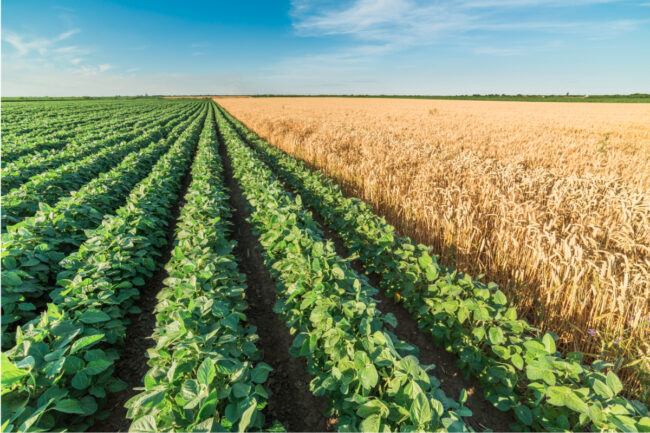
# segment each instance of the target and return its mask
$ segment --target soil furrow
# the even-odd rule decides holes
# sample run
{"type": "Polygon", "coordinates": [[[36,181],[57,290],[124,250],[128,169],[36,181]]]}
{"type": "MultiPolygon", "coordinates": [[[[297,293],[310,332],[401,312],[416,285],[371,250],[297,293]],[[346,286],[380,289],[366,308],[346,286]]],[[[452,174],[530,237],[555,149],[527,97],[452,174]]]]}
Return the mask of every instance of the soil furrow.
{"type": "MultiPolygon", "coordinates": [[[[433,364],[437,367],[432,372],[440,382],[440,386],[447,396],[457,399],[464,388],[467,392],[468,397],[465,404],[474,414],[470,417],[465,418],[465,422],[477,431],[489,430],[500,432],[511,432],[510,424],[515,422],[510,412],[504,412],[499,410],[483,397],[480,383],[474,377],[467,377],[457,365],[458,360],[457,356],[435,345],[430,335],[419,328],[417,321],[404,307],[387,295],[380,287],[381,275],[367,272],[361,261],[357,259],[350,262],[351,266],[358,274],[366,276],[370,285],[379,291],[375,298],[380,301],[379,310],[385,313],[392,313],[398,321],[398,326],[391,330],[398,338],[418,348],[419,352],[418,358],[422,364],[433,364]]],[[[338,255],[344,258],[351,256],[338,233],[328,227],[321,216],[310,206],[303,201],[303,206],[312,213],[314,221],[319,225],[327,240],[332,242],[338,255]]],[[[285,182],[278,176],[287,191],[294,195],[298,194],[293,187],[285,182]]],[[[271,170],[278,174],[271,165],[268,165],[271,170]]],[[[263,155],[257,153],[263,161],[263,155]]]]}
{"type": "Polygon", "coordinates": [[[247,300],[250,308],[246,311],[249,322],[255,326],[260,338],[257,345],[263,355],[261,359],[273,368],[265,385],[271,392],[266,411],[268,424],[278,419],[288,431],[317,432],[334,430],[335,420],[324,415],[328,408],[327,400],[323,397],[315,397],[308,388],[312,378],[308,373],[304,359],[294,358],[289,353],[293,338],[283,321],[272,309],[276,301],[275,284],[263,261],[262,250],[249,222],[250,213],[240,187],[233,176],[231,163],[219,134],[220,144],[220,153],[224,166],[224,173],[233,211],[234,230],[232,235],[237,244],[234,251],[240,270],[245,273],[247,281],[247,300]]]}
{"type": "Polygon", "coordinates": [[[155,308],[158,302],[157,295],[163,287],[168,274],[164,267],[170,259],[174,244],[175,233],[181,210],[185,203],[185,196],[192,179],[191,170],[197,149],[198,141],[193,148],[188,166],[181,181],[181,185],[177,199],[172,207],[171,216],[166,232],[167,244],[162,248],[161,257],[157,260],[159,267],[140,290],[140,296],[137,305],[142,312],[129,316],[131,321],[127,328],[125,341],[120,357],[115,366],[115,376],[127,383],[126,389],[120,392],[109,394],[106,408],[110,411],[110,415],[104,420],[98,420],[89,431],[104,432],[127,432],[132,421],[126,418],[127,410],[124,405],[127,401],[138,393],[136,389],[143,386],[143,379],[149,368],[147,364],[147,350],[153,347],[155,343],[152,337],[156,322],[155,308]]]}

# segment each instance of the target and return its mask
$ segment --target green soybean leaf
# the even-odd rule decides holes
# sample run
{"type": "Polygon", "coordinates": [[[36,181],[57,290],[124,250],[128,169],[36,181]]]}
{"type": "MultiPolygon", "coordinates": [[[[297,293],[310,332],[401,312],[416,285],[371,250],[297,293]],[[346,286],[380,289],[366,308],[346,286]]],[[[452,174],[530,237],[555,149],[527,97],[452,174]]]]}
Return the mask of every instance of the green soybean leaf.
{"type": "Polygon", "coordinates": [[[522,357],[518,354],[514,354],[511,358],[512,363],[517,369],[522,370],[524,366],[524,362],[522,357]]]}
{"type": "Polygon", "coordinates": [[[565,401],[564,397],[570,390],[569,388],[562,386],[550,386],[546,391],[546,395],[549,403],[556,406],[565,406],[565,401]]]}
{"type": "Polygon", "coordinates": [[[589,409],[588,405],[584,402],[582,398],[572,391],[571,391],[565,395],[565,406],[575,411],[584,414],[589,414],[589,409]]]}
{"type": "Polygon", "coordinates": [[[199,367],[197,373],[197,379],[200,384],[209,385],[212,381],[216,375],[216,371],[213,360],[209,359],[205,359],[199,367]]]}
{"type": "Polygon", "coordinates": [[[18,381],[23,377],[30,373],[26,370],[18,368],[13,364],[11,362],[5,354],[1,354],[1,383],[3,388],[7,387],[14,383],[18,381]]]}
{"type": "Polygon", "coordinates": [[[430,405],[428,400],[423,392],[419,392],[416,396],[411,405],[410,412],[411,419],[416,425],[420,426],[424,426],[431,421],[432,413],[430,405]]]}
{"type": "Polygon", "coordinates": [[[84,412],[84,415],[89,416],[93,414],[97,411],[98,407],[96,400],[92,397],[90,396],[86,396],[82,398],[81,397],[80,403],[79,401],[81,407],[84,412]]]}
{"type": "Polygon", "coordinates": [[[542,342],[547,353],[553,355],[556,351],[556,346],[553,337],[549,334],[548,333],[543,336],[542,342]]]}
{"type": "Polygon", "coordinates": [[[233,392],[233,395],[238,398],[243,398],[249,395],[251,390],[251,385],[248,383],[243,383],[239,382],[234,384],[232,388],[233,392]]]}
{"type": "Polygon", "coordinates": [[[610,399],[611,398],[615,395],[613,391],[610,387],[600,380],[596,379],[593,384],[593,388],[597,395],[606,399],[610,399]]]}
{"type": "Polygon", "coordinates": [[[650,432],[650,417],[645,416],[639,420],[637,424],[637,427],[639,431],[644,432],[650,432]]]}
{"type": "Polygon", "coordinates": [[[83,371],[80,371],[74,375],[71,382],[73,388],[81,390],[86,388],[90,385],[90,381],[88,377],[83,371]]]}
{"type": "Polygon", "coordinates": [[[504,335],[502,330],[498,327],[491,327],[488,332],[489,338],[492,345],[496,345],[501,344],[504,340],[504,335]]]}
{"type": "Polygon", "coordinates": [[[76,414],[84,414],[84,411],[78,400],[74,399],[63,399],[65,400],[58,401],[54,407],[54,410],[65,413],[76,414]]]}
{"type": "Polygon", "coordinates": [[[360,432],[378,432],[380,428],[381,422],[381,417],[377,413],[366,418],[360,423],[359,428],[360,432]]]}
{"type": "Polygon", "coordinates": [[[251,375],[253,382],[260,384],[265,382],[267,380],[269,373],[273,369],[269,365],[262,362],[257,364],[253,370],[251,375]]]}
{"type": "Polygon", "coordinates": [[[532,414],[530,410],[527,406],[523,405],[519,405],[515,407],[514,411],[517,418],[520,421],[525,425],[530,426],[532,423],[532,414]]]}
{"type": "Polygon", "coordinates": [[[607,384],[614,394],[616,395],[621,392],[622,388],[622,384],[616,374],[611,371],[606,375],[606,380],[607,384]]]}
{"type": "Polygon", "coordinates": [[[247,430],[249,426],[253,416],[255,413],[257,404],[257,400],[253,397],[248,403],[243,412],[238,426],[238,431],[242,432],[247,430]]]}
{"type": "Polygon", "coordinates": [[[150,415],[147,415],[142,417],[135,420],[131,425],[129,429],[130,432],[156,432],[157,430],[156,421],[154,417],[150,415]]]}
{"type": "Polygon", "coordinates": [[[107,314],[99,310],[90,310],[85,312],[80,316],[79,320],[86,324],[90,324],[108,321],[111,319],[107,314]]]}
{"type": "Polygon", "coordinates": [[[2,274],[2,282],[3,286],[5,284],[14,286],[18,286],[22,284],[22,280],[18,274],[15,272],[11,271],[2,274]]]}
{"type": "Polygon", "coordinates": [[[358,408],[356,412],[358,416],[362,418],[366,418],[374,414],[381,414],[382,409],[383,405],[379,400],[373,399],[364,403],[358,408]]]}
{"type": "Polygon", "coordinates": [[[105,370],[113,364],[113,362],[108,360],[96,360],[88,363],[86,367],[83,371],[88,375],[95,375],[99,374],[105,370]]]}
{"type": "Polygon", "coordinates": [[[332,275],[336,278],[334,279],[340,280],[344,279],[345,275],[343,270],[340,266],[336,265],[331,269],[332,275]]]}
{"type": "Polygon", "coordinates": [[[97,335],[86,336],[74,342],[71,348],[70,354],[74,354],[79,350],[83,348],[91,345],[101,340],[106,334],[95,334],[97,335]]]}

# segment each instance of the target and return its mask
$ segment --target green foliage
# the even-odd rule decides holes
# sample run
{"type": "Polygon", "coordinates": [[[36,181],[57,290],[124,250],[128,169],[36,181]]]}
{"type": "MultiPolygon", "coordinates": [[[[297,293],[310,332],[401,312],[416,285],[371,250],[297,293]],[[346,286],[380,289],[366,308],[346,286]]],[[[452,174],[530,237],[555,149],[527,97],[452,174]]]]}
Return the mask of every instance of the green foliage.
{"type": "Polygon", "coordinates": [[[87,230],[97,228],[106,214],[110,214],[123,204],[132,188],[148,174],[157,160],[166,152],[198,114],[194,108],[166,125],[165,140],[152,143],[141,151],[130,153],[118,166],[94,179],[70,196],[63,198],[52,207],[45,205],[34,215],[9,228],[2,238],[2,315],[3,347],[10,347],[14,342],[12,330],[36,317],[47,301],[57,275],[62,269],[58,264],[62,259],[77,249],[86,239],[87,230]]]}
{"type": "MultiPolygon", "coordinates": [[[[30,178],[38,174],[58,167],[72,161],[77,161],[103,148],[110,147],[125,141],[130,141],[143,133],[160,118],[166,119],[170,122],[176,120],[176,116],[188,116],[188,108],[196,110],[198,105],[180,105],[173,110],[160,106],[151,112],[136,110],[132,107],[126,110],[111,113],[105,122],[88,125],[86,118],[78,129],[67,123],[61,126],[71,138],[54,141],[44,138],[45,142],[53,146],[56,142],[59,146],[35,152],[29,152],[18,158],[6,160],[3,148],[2,188],[3,195],[20,186],[30,178]]],[[[27,134],[14,139],[21,139],[29,143],[38,140],[33,135],[27,134]]],[[[5,136],[3,140],[3,146],[17,142],[5,136]]],[[[8,153],[15,156],[16,151],[8,153]]],[[[26,151],[28,147],[26,146],[21,150],[26,151]]],[[[169,130],[169,124],[164,126],[169,130]]]]}
{"type": "Polygon", "coordinates": [[[315,376],[310,385],[314,395],[327,397],[338,420],[338,429],[342,431],[382,431],[439,430],[462,431],[467,429],[459,414],[465,409],[460,404],[445,396],[434,377],[427,372],[431,367],[422,367],[414,356],[416,349],[399,340],[384,328],[386,323],[394,324],[394,318],[380,313],[372,296],[377,292],[341,258],[336,254],[331,243],[324,243],[320,230],[302,206],[299,196],[294,199],[271,172],[241,140],[226,119],[218,111],[217,120],[233,166],[233,171],[251,208],[251,221],[263,247],[265,261],[277,284],[278,301],[274,309],[286,322],[295,336],[291,349],[292,355],[306,358],[309,373],[315,376]]]}
{"type": "Polygon", "coordinates": [[[542,431],[594,429],[599,430],[642,430],[650,421],[647,408],[639,402],[618,396],[622,386],[610,364],[601,361],[592,368],[582,364],[582,354],[573,353],[563,356],[556,351],[555,336],[550,333],[541,335],[525,321],[517,318],[516,310],[509,305],[505,296],[494,283],[486,284],[439,264],[427,247],[413,243],[409,238],[396,236],[394,229],[360,200],[345,198],[339,187],[323,175],[310,171],[307,166],[266,143],[225,112],[231,124],[287,183],[301,194],[301,198],[318,212],[331,229],[337,231],[352,254],[358,255],[367,270],[381,275],[381,287],[401,302],[418,320],[422,329],[427,330],[438,344],[459,355],[459,366],[480,379],[487,399],[501,410],[513,410],[518,423],[513,428],[524,431],[530,429],[542,431]]]}
{"type": "Polygon", "coordinates": [[[63,196],[79,188],[102,173],[117,165],[127,155],[163,138],[163,125],[172,119],[165,119],[159,121],[134,139],[127,142],[121,142],[113,146],[106,147],[80,160],[72,161],[55,169],[42,173],[31,178],[19,188],[12,191],[2,197],[2,230],[6,230],[7,225],[18,223],[23,219],[36,213],[43,204],[51,205],[63,196]]]}
{"type": "Polygon", "coordinates": [[[260,430],[264,425],[263,409],[269,394],[263,386],[271,369],[267,364],[257,361],[260,356],[255,346],[257,338],[254,328],[246,323],[245,278],[238,270],[232,251],[234,244],[226,238],[231,231],[228,198],[224,186],[214,120],[211,113],[205,123],[192,171],[192,181],[187,192],[176,234],[176,243],[166,269],[169,275],[159,296],[154,334],[156,346],[149,350],[150,368],[145,377],[145,390],[127,402],[128,417],[134,419],[130,431],[241,431],[260,430]]]}
{"type": "MultiPolygon", "coordinates": [[[[153,119],[149,118],[157,111],[159,116],[162,112],[181,108],[184,104],[178,104],[174,109],[159,103],[148,103],[90,104],[8,104],[3,105],[2,127],[3,133],[2,166],[15,164],[19,159],[23,164],[34,157],[36,163],[64,151],[101,139],[113,129],[137,125],[153,119]]],[[[5,173],[3,173],[3,191],[5,188],[5,173]]]]}
{"type": "Polygon", "coordinates": [[[106,415],[101,411],[108,392],[118,392],[126,385],[114,377],[115,362],[118,358],[130,312],[138,312],[133,306],[139,295],[138,287],[157,267],[151,260],[159,254],[159,249],[166,241],[165,228],[171,216],[171,209],[180,189],[180,181],[190,161],[192,150],[196,144],[208,107],[206,103],[201,115],[182,133],[178,140],[153,168],[150,175],[134,187],[125,204],[115,215],[106,217],[100,226],[88,233],[88,238],[76,253],[64,259],[52,303],[47,304],[47,310],[40,317],[17,329],[16,346],[5,352],[9,363],[29,373],[3,390],[2,415],[3,430],[38,431],[67,429],[73,431],[81,431],[91,425],[95,417],[106,415]]]}

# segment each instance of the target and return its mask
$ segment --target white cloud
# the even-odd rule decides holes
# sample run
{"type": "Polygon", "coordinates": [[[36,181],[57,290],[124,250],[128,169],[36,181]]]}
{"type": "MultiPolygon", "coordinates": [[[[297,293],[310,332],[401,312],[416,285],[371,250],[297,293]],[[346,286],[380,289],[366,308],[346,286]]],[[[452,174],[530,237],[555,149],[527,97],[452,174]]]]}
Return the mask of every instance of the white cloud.
{"type": "Polygon", "coordinates": [[[472,25],[472,17],[453,8],[448,8],[437,3],[417,4],[410,0],[357,0],[351,6],[341,9],[334,9],[319,7],[308,7],[306,3],[294,8],[294,27],[300,36],[348,35],[357,40],[379,42],[395,47],[410,45],[418,45],[430,43],[433,38],[445,33],[454,32],[460,28],[466,28],[472,25]]]}
{"type": "Polygon", "coordinates": [[[568,7],[583,6],[595,4],[600,4],[616,2],[620,0],[574,0],[570,1],[562,0],[468,0],[466,1],[460,2],[460,6],[467,9],[474,8],[492,8],[496,7],[507,8],[521,8],[537,6],[557,8],[560,7],[568,7]]]}
{"type": "Polygon", "coordinates": [[[81,31],[78,29],[73,29],[60,34],[53,38],[43,38],[41,37],[31,38],[20,35],[8,29],[3,29],[2,36],[2,40],[6,41],[16,49],[19,55],[23,56],[32,52],[36,52],[43,56],[50,50],[52,46],[59,42],[69,38],[81,31]]]}
{"type": "Polygon", "coordinates": [[[13,47],[15,51],[3,52],[3,64],[10,62],[16,68],[20,68],[24,70],[30,70],[35,66],[44,74],[59,71],[75,74],[97,75],[112,69],[112,65],[105,63],[96,65],[88,61],[88,56],[92,54],[92,50],[75,45],[64,45],[69,39],[80,32],[77,28],[68,30],[53,37],[47,37],[19,34],[9,29],[3,31],[2,39],[13,47]]]}
{"type": "Polygon", "coordinates": [[[293,0],[291,14],[294,29],[300,36],[341,36],[350,38],[357,43],[382,44],[388,52],[407,47],[429,45],[446,41],[452,41],[476,31],[489,32],[518,31],[522,33],[579,34],[587,38],[601,35],[606,31],[609,37],[617,32],[630,31],[649,21],[634,19],[614,19],[603,21],[562,21],[536,21],[534,11],[551,8],[574,7],[613,2],[617,0],[575,0],[570,2],[562,0],[472,0],[458,1],[446,0],[435,2],[412,0],[355,0],[338,7],[327,1],[293,0]],[[514,21],[508,13],[521,8],[530,8],[529,19],[523,18],[514,21]]]}
{"type": "MultiPolygon", "coordinates": [[[[289,56],[268,67],[268,77],[279,82],[288,82],[304,88],[327,87],[329,82],[334,92],[352,88],[357,92],[408,92],[413,89],[437,91],[431,80],[442,83],[445,77],[442,72],[434,78],[435,74],[448,68],[444,62],[438,61],[436,54],[437,49],[446,50],[440,58],[446,58],[450,49],[465,57],[479,56],[496,58],[492,64],[507,67],[509,57],[566,51],[579,44],[592,44],[595,39],[609,39],[638,29],[650,22],[637,16],[609,15],[601,19],[593,18],[595,14],[577,14],[588,6],[616,2],[620,0],[343,0],[343,2],[328,0],[292,0],[290,15],[296,35],[308,38],[325,38],[331,40],[333,47],[307,54],[289,56]],[[421,73],[420,86],[416,85],[417,79],[395,78],[394,71],[402,67],[405,60],[418,65],[409,75],[414,77],[421,73]],[[569,15],[563,8],[573,8],[569,15]]],[[[450,84],[455,88],[473,85],[476,81],[474,76],[465,84],[461,81],[450,84]]]]}

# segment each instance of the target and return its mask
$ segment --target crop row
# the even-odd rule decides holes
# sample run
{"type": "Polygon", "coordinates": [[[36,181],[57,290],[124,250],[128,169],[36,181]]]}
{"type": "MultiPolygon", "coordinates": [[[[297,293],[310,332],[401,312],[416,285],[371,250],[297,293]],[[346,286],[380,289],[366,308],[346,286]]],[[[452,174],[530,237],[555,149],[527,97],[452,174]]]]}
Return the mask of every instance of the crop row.
{"type": "Polygon", "coordinates": [[[421,328],[430,332],[435,342],[459,356],[461,367],[480,379],[487,399],[501,410],[513,410],[518,420],[517,430],[531,429],[545,431],[590,429],[628,431],[650,431],[650,420],[646,406],[637,401],[624,399],[620,394],[622,386],[610,363],[598,360],[590,366],[582,364],[582,353],[573,353],[563,356],[556,350],[555,337],[551,332],[541,335],[525,321],[517,318],[516,310],[509,305],[504,294],[492,283],[486,285],[454,270],[440,265],[425,246],[417,245],[408,238],[396,235],[394,228],[373,213],[369,206],[359,200],[346,198],[334,182],[262,140],[227,113],[228,118],[247,141],[256,149],[287,183],[293,187],[323,218],[332,229],[338,232],[351,252],[359,256],[367,271],[381,275],[381,287],[405,305],[418,321],[421,328]]]}
{"type": "Polygon", "coordinates": [[[3,373],[2,377],[3,431],[58,430],[83,431],[96,419],[109,415],[102,407],[106,401],[107,392],[120,391],[126,385],[114,376],[115,362],[119,357],[129,314],[140,312],[135,303],[139,295],[139,289],[158,267],[155,258],[166,241],[166,228],[171,217],[172,208],[179,194],[182,178],[189,164],[205,118],[205,111],[187,129],[166,155],[159,160],[148,177],[135,187],[124,206],[116,211],[116,215],[105,218],[100,227],[90,233],[88,239],[76,253],[66,258],[62,264],[65,269],[59,275],[57,295],[40,318],[17,330],[16,346],[2,354],[3,373]]]}
{"type": "Polygon", "coordinates": [[[78,160],[103,148],[109,147],[122,141],[129,141],[141,134],[142,130],[146,130],[148,124],[162,116],[182,116],[186,110],[165,111],[160,110],[146,116],[134,113],[132,118],[122,121],[114,121],[96,125],[85,135],[79,135],[74,141],[63,147],[48,151],[34,154],[30,153],[6,165],[2,170],[2,195],[18,187],[31,177],[69,162],[78,160]]]}
{"type": "Polygon", "coordinates": [[[297,199],[288,194],[274,175],[240,139],[219,111],[216,118],[234,169],[233,174],[239,183],[251,208],[251,221],[263,247],[265,262],[275,279],[278,299],[275,309],[296,335],[291,349],[292,355],[306,358],[309,373],[315,377],[309,386],[314,394],[328,396],[331,411],[337,416],[339,431],[382,431],[447,430],[460,431],[468,429],[460,417],[471,415],[470,411],[457,402],[445,396],[439,386],[439,381],[428,373],[429,367],[422,367],[414,355],[418,350],[402,342],[384,328],[386,324],[396,325],[394,317],[380,313],[372,296],[376,291],[361,278],[334,251],[331,243],[325,243],[319,229],[297,199]]]}
{"type": "Polygon", "coordinates": [[[227,238],[232,228],[227,192],[225,191],[214,118],[210,112],[202,133],[192,170],[192,181],[187,192],[176,231],[176,243],[166,269],[169,275],[158,297],[160,301],[156,309],[156,325],[153,336],[157,346],[149,350],[150,368],[144,379],[145,390],[127,402],[128,417],[134,419],[129,431],[237,431],[260,430],[266,424],[261,410],[265,407],[269,392],[263,386],[271,369],[266,363],[256,361],[261,357],[255,344],[258,338],[255,328],[247,324],[245,312],[248,306],[245,297],[246,284],[244,275],[239,272],[232,251],[235,244],[227,238]]]}
{"type": "Polygon", "coordinates": [[[96,101],[80,104],[82,103],[50,102],[13,103],[5,101],[5,107],[6,115],[3,115],[3,130],[6,125],[8,130],[17,131],[21,129],[25,129],[29,131],[42,128],[52,123],[56,123],[65,119],[75,119],[86,116],[90,117],[111,111],[115,109],[119,109],[131,106],[153,105],[151,101],[133,104],[116,101],[107,103],[104,101],[96,101]],[[38,128],[32,128],[34,124],[38,128]]]}
{"type": "Polygon", "coordinates": [[[170,147],[188,126],[199,114],[199,112],[175,127],[166,139],[155,142],[140,151],[128,155],[118,166],[94,179],[70,196],[63,198],[52,207],[44,206],[36,214],[9,228],[7,233],[3,234],[2,279],[2,319],[3,347],[13,343],[13,335],[7,333],[12,332],[16,325],[21,326],[35,317],[49,299],[49,294],[60,270],[59,261],[79,247],[86,239],[87,230],[95,229],[106,215],[110,214],[123,204],[135,184],[147,176],[156,162],[170,147]]]}
{"type": "Polygon", "coordinates": [[[187,112],[183,117],[177,116],[170,116],[153,122],[145,133],[128,142],[117,144],[99,151],[78,161],[72,161],[58,168],[33,177],[19,188],[2,197],[2,229],[6,231],[6,226],[17,223],[26,217],[33,215],[39,208],[43,204],[51,205],[64,195],[79,188],[102,172],[116,165],[128,154],[164,137],[177,124],[191,114],[187,112]]]}
{"type": "MultiPolygon", "coordinates": [[[[6,109],[7,117],[3,116],[3,128],[12,139],[33,138],[52,136],[68,136],[78,128],[97,122],[101,122],[112,117],[117,118],[135,112],[145,113],[160,109],[163,104],[150,102],[146,104],[119,104],[111,106],[104,104],[95,104],[93,110],[74,110],[70,107],[50,104],[50,116],[42,106],[17,116],[15,104],[7,104],[6,109]]],[[[187,102],[178,104],[183,105],[187,102]]]]}
{"type": "Polygon", "coordinates": [[[102,117],[90,122],[76,118],[72,119],[61,125],[54,127],[48,132],[39,129],[19,135],[14,135],[9,131],[3,130],[3,166],[32,154],[37,154],[44,151],[62,149],[70,144],[81,143],[98,139],[102,136],[97,131],[112,124],[118,127],[125,125],[138,123],[142,121],[144,117],[150,117],[155,112],[160,112],[161,106],[153,106],[146,109],[142,108],[127,107],[120,110],[109,110],[103,113],[102,117]]]}
{"type": "Polygon", "coordinates": [[[176,116],[182,116],[186,113],[181,111],[175,112],[166,112],[160,111],[148,116],[143,116],[138,119],[132,119],[123,123],[118,122],[101,125],[89,132],[88,136],[82,136],[62,148],[33,154],[28,154],[6,165],[2,170],[2,194],[5,195],[12,190],[20,186],[30,178],[40,173],[54,169],[64,164],[79,160],[86,156],[124,141],[130,141],[140,135],[147,130],[148,125],[166,115],[169,120],[176,116]]]}

